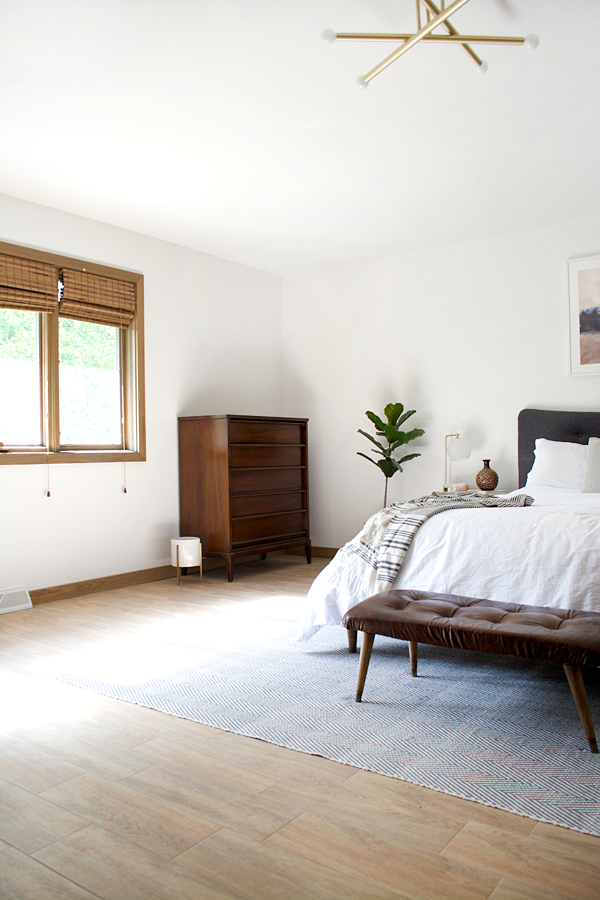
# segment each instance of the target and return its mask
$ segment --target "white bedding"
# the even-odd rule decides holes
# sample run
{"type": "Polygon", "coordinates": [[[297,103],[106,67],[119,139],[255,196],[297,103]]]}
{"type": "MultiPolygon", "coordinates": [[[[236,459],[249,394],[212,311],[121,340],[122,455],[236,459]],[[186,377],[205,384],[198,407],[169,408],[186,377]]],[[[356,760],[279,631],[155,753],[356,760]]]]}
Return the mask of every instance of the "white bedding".
{"type": "MultiPolygon", "coordinates": [[[[510,494],[527,493],[536,501],[531,507],[469,509],[440,513],[426,522],[416,534],[394,588],[418,589],[509,602],[577,609],[600,611],[600,494],[587,494],[562,488],[528,488],[510,494]]],[[[360,581],[336,557],[318,576],[309,591],[299,626],[298,640],[307,640],[323,625],[339,625],[345,612],[368,595],[360,581]]]]}

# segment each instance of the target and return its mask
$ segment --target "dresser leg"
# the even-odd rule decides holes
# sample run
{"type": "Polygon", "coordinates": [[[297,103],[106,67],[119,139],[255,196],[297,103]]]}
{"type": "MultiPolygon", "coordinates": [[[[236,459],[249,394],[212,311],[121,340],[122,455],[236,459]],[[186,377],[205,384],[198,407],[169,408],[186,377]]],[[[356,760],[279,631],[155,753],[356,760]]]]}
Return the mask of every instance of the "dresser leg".
{"type": "Polygon", "coordinates": [[[307,563],[310,564],[311,562],[311,544],[309,541],[305,546],[305,552],[307,563]]]}
{"type": "Polygon", "coordinates": [[[226,565],[228,582],[233,582],[233,559],[230,555],[226,559],[226,565]]]}

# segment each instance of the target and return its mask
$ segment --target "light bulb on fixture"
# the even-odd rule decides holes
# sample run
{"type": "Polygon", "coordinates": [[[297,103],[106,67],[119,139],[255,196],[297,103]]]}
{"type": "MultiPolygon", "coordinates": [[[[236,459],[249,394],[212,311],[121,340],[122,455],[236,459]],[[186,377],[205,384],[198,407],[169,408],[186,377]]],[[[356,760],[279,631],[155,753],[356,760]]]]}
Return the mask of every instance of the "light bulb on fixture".
{"type": "Polygon", "coordinates": [[[524,48],[531,50],[535,50],[539,45],[539,37],[534,34],[530,34],[525,37],[524,42],[524,48]]]}
{"type": "Polygon", "coordinates": [[[480,65],[478,66],[477,67],[476,71],[481,75],[485,74],[488,70],[488,65],[486,61],[482,61],[480,65]]]}
{"type": "Polygon", "coordinates": [[[369,84],[365,79],[364,76],[359,76],[356,80],[356,84],[357,84],[359,88],[364,89],[368,88],[369,84]]]}
{"type": "Polygon", "coordinates": [[[326,29],[321,33],[321,38],[325,43],[329,45],[336,41],[338,35],[331,29],[326,29]]]}

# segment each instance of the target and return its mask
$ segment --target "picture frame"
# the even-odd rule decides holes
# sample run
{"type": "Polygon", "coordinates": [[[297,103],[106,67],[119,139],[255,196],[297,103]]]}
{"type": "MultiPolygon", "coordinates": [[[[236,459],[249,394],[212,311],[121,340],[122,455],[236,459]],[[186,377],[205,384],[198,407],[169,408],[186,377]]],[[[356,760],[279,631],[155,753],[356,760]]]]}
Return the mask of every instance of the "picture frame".
{"type": "Polygon", "coordinates": [[[567,261],[568,279],[569,319],[570,375],[600,375],[600,255],[567,261]]]}

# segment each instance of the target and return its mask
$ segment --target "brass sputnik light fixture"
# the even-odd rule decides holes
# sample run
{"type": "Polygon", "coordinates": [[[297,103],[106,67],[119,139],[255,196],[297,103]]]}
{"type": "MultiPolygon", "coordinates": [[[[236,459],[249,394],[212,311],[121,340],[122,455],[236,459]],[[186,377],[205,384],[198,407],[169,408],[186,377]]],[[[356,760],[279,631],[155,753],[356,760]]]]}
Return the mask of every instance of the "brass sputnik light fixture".
{"type": "Polygon", "coordinates": [[[417,24],[417,31],[413,34],[356,33],[336,32],[330,29],[324,30],[321,36],[325,43],[331,44],[335,41],[366,41],[401,42],[401,46],[365,75],[357,77],[357,83],[360,88],[366,88],[371,80],[412,47],[420,41],[435,43],[457,43],[476,66],[479,73],[484,74],[489,66],[473,50],[469,44],[499,44],[524,46],[528,49],[537,49],[540,39],[533,33],[524,38],[517,37],[469,35],[461,35],[449,21],[449,17],[468,2],[468,0],[456,0],[445,8],[445,0],[441,0],[440,8],[431,0],[416,0],[417,24]],[[435,34],[431,33],[440,25],[445,29],[446,34],[435,34]],[[425,24],[422,23],[421,5],[425,12],[425,24]]]}

